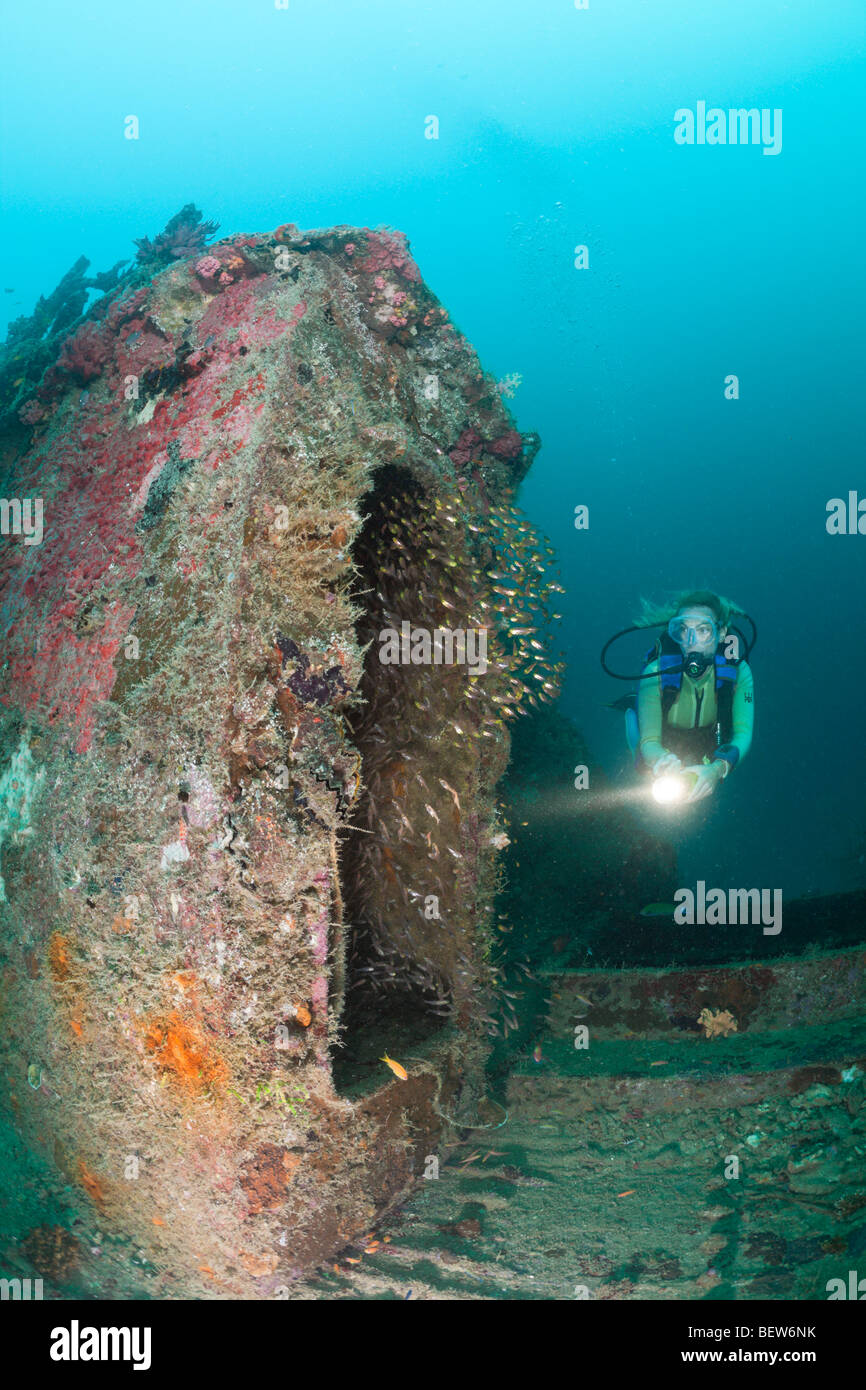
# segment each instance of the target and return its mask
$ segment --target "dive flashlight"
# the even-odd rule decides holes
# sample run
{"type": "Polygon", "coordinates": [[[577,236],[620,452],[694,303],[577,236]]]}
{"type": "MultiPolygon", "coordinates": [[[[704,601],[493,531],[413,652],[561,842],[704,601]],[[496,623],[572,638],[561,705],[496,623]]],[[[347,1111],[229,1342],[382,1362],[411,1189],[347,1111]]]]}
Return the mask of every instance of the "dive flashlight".
{"type": "Polygon", "coordinates": [[[697,781],[697,775],[692,772],[681,772],[676,774],[665,774],[654,780],[652,786],[652,796],[659,805],[668,806],[674,805],[684,801],[693,788],[697,781]]]}

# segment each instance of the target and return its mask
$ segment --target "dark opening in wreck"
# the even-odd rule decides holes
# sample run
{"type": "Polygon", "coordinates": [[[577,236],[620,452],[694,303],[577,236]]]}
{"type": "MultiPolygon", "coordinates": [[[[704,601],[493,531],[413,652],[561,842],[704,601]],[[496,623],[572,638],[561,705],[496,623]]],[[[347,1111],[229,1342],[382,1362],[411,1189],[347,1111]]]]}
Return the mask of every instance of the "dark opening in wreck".
{"type": "Polygon", "coordinates": [[[348,736],[361,758],[361,787],[340,846],[345,952],[342,1045],[334,1057],[338,1085],[351,1088],[372,1072],[386,1048],[430,1042],[451,1018],[464,1038],[483,1035],[495,984],[492,950],[494,904],[501,875],[497,854],[507,842],[495,806],[496,788],[508,763],[511,719],[550,699],[558,687],[558,669],[549,662],[544,641],[552,583],[547,573],[551,553],[514,509],[486,504],[474,513],[462,491],[423,481],[408,470],[391,464],[380,469],[360,508],[365,519],[352,550],[356,573],[356,638],[366,654],[357,698],[347,717],[348,736]]]}
{"type": "Polygon", "coordinates": [[[360,1080],[387,1047],[419,1045],[442,1028],[453,1011],[456,975],[467,979],[471,965],[454,930],[460,918],[461,871],[465,852],[458,781],[468,765],[455,744],[473,718],[467,665],[389,662],[383,640],[440,625],[452,631],[471,619],[472,588],[462,568],[455,526],[436,518],[441,506],[408,470],[390,466],[378,473],[375,487],[361,502],[365,521],[352,550],[358,573],[357,643],[366,650],[360,698],[348,717],[349,735],[361,758],[361,787],[349,830],[343,835],[340,856],[346,947],[342,1046],[335,1054],[335,1081],[347,1089],[360,1080]]]}

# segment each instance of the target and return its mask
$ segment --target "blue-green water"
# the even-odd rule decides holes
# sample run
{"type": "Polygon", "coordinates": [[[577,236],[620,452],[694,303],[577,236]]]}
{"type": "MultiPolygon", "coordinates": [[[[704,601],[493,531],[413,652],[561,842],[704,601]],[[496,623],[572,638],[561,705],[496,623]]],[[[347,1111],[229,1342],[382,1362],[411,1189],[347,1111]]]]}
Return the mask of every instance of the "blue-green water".
{"type": "Polygon", "coordinates": [[[544,447],[522,492],[522,505],[559,547],[567,593],[563,637],[568,664],[564,703],[609,775],[627,775],[620,723],[602,705],[615,695],[596,658],[605,636],[629,622],[637,597],[702,582],[731,595],[758,618],[757,733],[751,756],[724,791],[724,807],[679,846],[683,880],[774,884],[791,894],[850,886],[863,867],[839,862],[862,836],[863,538],[826,535],[826,501],[865,484],[862,469],[863,301],[862,6],[847,1],[709,5],[592,0],[585,11],[566,0],[447,0],[419,3],[289,0],[289,4],[155,3],[121,11],[102,0],[81,10],[54,1],[7,11],[2,101],[3,321],[28,311],[82,252],[100,269],[132,251],[131,238],[156,231],[191,198],[228,233],[297,225],[390,224],[405,230],[424,274],[497,377],[521,374],[512,403],[519,427],[539,430],[544,447]],[[675,111],[708,107],[781,110],[781,149],[675,143],[675,111]],[[590,505],[590,530],[579,534],[572,525],[575,504],[590,505]],[[723,396],[728,373],[740,380],[738,401],[723,396]],[[574,269],[577,245],[588,247],[588,269],[574,269]],[[138,116],[139,139],[124,138],[128,116],[138,116]]]}
{"type": "MultiPolygon", "coordinates": [[[[53,287],[79,254],[103,271],[192,199],[227,235],[296,225],[390,225],[406,232],[423,275],[509,395],[518,428],[540,432],[543,447],[521,492],[520,505],[557,546],[565,591],[561,640],[567,665],[561,708],[588,741],[592,778],[633,785],[619,718],[604,706],[623,692],[602,673],[597,654],[608,636],[631,621],[640,597],[706,585],[734,598],[757,620],[755,743],[707,815],[664,831],[676,840],[680,884],[762,885],[791,897],[866,886],[863,735],[866,535],[828,535],[827,501],[866,489],[863,455],[864,306],[863,7],[852,0],[733,0],[724,6],[700,0],[587,0],[436,0],[287,0],[178,0],[135,7],[95,0],[84,9],[49,0],[4,15],[4,79],[0,89],[0,195],[3,209],[0,332],[53,287]],[[678,143],[678,114],[702,105],[772,114],[773,143],[678,143]],[[574,528],[577,505],[589,507],[589,529],[574,528]]],[[[619,1169],[589,1174],[587,1189],[611,1248],[559,1269],[558,1224],[577,1243],[569,1161],[589,1126],[568,1085],[593,1068],[529,1017],[524,1027],[547,1048],[536,1064],[528,1043],[515,1071],[512,1129],[497,1138],[493,1178],[465,1170],[459,1149],[441,1189],[428,1189],[407,1218],[400,1276],[363,1286],[361,1296],[401,1296],[417,1279],[445,1287],[427,1257],[450,1239],[491,1296],[566,1296],[578,1278],[608,1280],[615,1296],[661,1297],[682,1273],[687,1297],[818,1297],[837,1264],[805,1176],[798,1225],[759,1211],[764,1243],[784,1240],[784,1284],[747,1283],[762,1246],[747,1247],[738,1279],[697,1242],[659,1260],[642,1286],[629,1225],[612,1204],[631,1191],[637,1162],[621,1148],[622,1115],[598,1105],[589,1131],[598,1152],[616,1152],[619,1169]],[[553,1138],[537,1121],[564,1076],[553,1138]],[[465,1222],[490,1221],[471,1268],[465,1222]],[[515,1239],[507,1282],[496,1246],[515,1239]],[[815,1280],[794,1286],[794,1271],[811,1259],[815,1280]]],[[[671,1103],[694,1128],[676,1139],[696,1205],[715,1179],[716,1153],[705,1156],[691,1074],[699,1033],[685,1044],[623,1042],[592,1057],[600,1075],[671,1064],[688,1078],[671,1103]]],[[[766,1141],[766,1183],[787,1162],[793,1144],[828,1146],[817,1116],[827,1097],[804,1080],[766,1141]]],[[[785,1051],[788,1066],[861,1055],[863,1027],[830,1023],[785,1051]]],[[[549,814],[576,823],[569,765],[540,770],[538,784],[563,786],[549,814]]],[[[668,1111],[640,1139],[665,1180],[668,1111]]],[[[706,1055],[738,1071],[756,1046],[742,1036],[706,1055]]],[[[835,1131],[847,1160],[863,1137],[841,1105],[835,1131]]],[[[860,1182],[840,1161],[827,1186],[860,1182]]],[[[840,1268],[863,1250],[859,1227],[840,1268]]],[[[617,654],[619,666],[634,669],[635,646],[617,654]]]]}

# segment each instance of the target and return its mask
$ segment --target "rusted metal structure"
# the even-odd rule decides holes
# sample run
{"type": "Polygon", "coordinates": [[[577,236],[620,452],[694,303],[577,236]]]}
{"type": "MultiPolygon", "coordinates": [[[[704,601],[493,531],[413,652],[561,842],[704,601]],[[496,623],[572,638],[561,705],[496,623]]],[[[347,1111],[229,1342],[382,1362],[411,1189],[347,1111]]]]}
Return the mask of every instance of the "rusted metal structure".
{"type": "Polygon", "coordinates": [[[360,1234],[405,1191],[454,1106],[477,1107],[497,852],[504,842],[493,791],[508,758],[508,718],[555,693],[557,675],[536,640],[546,598],[545,555],[511,504],[537,443],[516,433],[493,382],[425,283],[398,233],[342,228],[304,235],[294,226],[206,245],[199,217],[179,215],[125,276],[100,277],[109,290],[83,317],[83,262],[71,273],[78,319],[54,296],[7,343],[3,493],[21,524],[2,539],[3,645],[0,679],[0,849],[5,1063],[12,1152],[6,1165],[6,1262],[39,1270],[59,1296],[236,1298],[278,1296],[296,1276],[360,1234]],[[486,669],[455,657],[381,662],[381,631],[486,633],[486,669]],[[406,1081],[378,1061],[409,1014],[414,1020],[406,1081]],[[334,1054],[358,1061],[334,1082],[334,1054]],[[364,1020],[375,1048],[366,1062],[364,1020]]]}

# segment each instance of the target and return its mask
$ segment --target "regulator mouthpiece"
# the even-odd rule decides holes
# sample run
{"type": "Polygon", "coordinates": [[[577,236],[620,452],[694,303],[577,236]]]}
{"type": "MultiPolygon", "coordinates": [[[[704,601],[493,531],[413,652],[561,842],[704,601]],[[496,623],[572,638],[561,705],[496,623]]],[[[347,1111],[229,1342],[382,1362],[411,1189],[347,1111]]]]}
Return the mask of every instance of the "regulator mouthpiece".
{"type": "Polygon", "coordinates": [[[696,680],[703,676],[709,666],[713,664],[713,657],[709,655],[695,653],[683,657],[683,669],[689,677],[696,680]]]}

